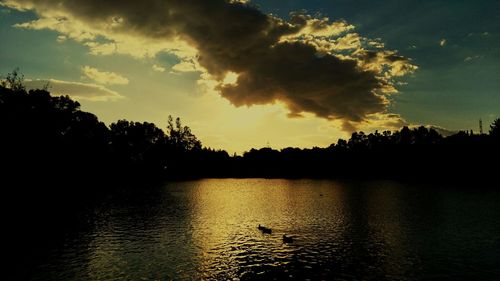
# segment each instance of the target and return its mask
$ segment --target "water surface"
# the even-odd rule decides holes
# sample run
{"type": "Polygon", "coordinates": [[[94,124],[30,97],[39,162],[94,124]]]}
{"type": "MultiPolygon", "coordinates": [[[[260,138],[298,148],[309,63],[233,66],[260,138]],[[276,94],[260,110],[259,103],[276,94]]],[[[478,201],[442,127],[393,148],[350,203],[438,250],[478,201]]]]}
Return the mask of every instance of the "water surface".
{"type": "Polygon", "coordinates": [[[495,280],[500,278],[500,191],[478,187],[464,188],[404,184],[387,181],[276,180],[259,179],[211,179],[205,180],[170,183],[103,199],[78,216],[78,227],[66,229],[32,262],[34,280],[195,280],[199,279],[236,280],[308,279],[369,280],[495,280]],[[257,228],[258,223],[272,228],[272,235],[264,235],[257,228]],[[283,233],[294,237],[294,244],[282,244],[283,233]]]}

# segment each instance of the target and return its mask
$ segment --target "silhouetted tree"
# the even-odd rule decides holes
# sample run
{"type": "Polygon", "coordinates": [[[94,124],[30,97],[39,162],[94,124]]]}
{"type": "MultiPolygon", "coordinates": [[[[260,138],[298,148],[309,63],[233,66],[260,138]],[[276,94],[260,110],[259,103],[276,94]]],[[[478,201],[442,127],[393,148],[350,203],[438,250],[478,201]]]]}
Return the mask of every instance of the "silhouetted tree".
{"type": "Polygon", "coordinates": [[[490,126],[490,130],[489,132],[490,136],[496,139],[499,139],[500,137],[500,118],[496,118],[490,126]]]}
{"type": "Polygon", "coordinates": [[[167,139],[163,131],[155,126],[153,123],[143,122],[131,122],[124,120],[119,120],[119,121],[110,125],[111,141],[111,148],[116,157],[127,163],[136,169],[148,168],[150,169],[159,168],[164,165],[164,161],[160,158],[166,155],[161,155],[163,148],[167,143],[167,139]]]}
{"type": "Polygon", "coordinates": [[[170,142],[175,148],[186,151],[197,150],[201,149],[201,143],[192,132],[190,128],[186,126],[182,126],[181,122],[179,117],[177,117],[174,124],[173,118],[169,114],[167,124],[167,134],[170,142]]]}
{"type": "Polygon", "coordinates": [[[24,81],[24,75],[20,73],[18,68],[12,71],[12,72],[7,74],[5,78],[1,79],[0,84],[1,87],[8,88],[14,91],[24,91],[25,87],[23,83],[24,81]]]}
{"type": "Polygon", "coordinates": [[[3,79],[0,86],[0,143],[1,153],[0,164],[5,176],[18,171],[35,176],[25,178],[59,178],[74,179],[106,176],[115,179],[125,179],[130,177],[159,179],[166,178],[225,177],[365,177],[404,178],[419,179],[425,177],[453,178],[462,175],[492,174],[494,168],[483,159],[486,155],[494,159],[499,158],[499,143],[500,119],[496,119],[490,127],[490,135],[474,135],[463,131],[445,138],[436,131],[422,126],[414,128],[404,127],[398,131],[366,134],[362,132],[354,132],[349,140],[339,139],[337,143],[324,148],[315,147],[310,149],[286,148],[279,150],[268,148],[252,149],[240,156],[230,156],[226,151],[203,148],[201,143],[188,126],[183,126],[180,119],[168,116],[166,132],[151,123],[119,120],[108,127],[93,114],[81,111],[79,103],[67,96],[53,97],[46,89],[25,91],[22,74],[15,70],[3,79]]]}

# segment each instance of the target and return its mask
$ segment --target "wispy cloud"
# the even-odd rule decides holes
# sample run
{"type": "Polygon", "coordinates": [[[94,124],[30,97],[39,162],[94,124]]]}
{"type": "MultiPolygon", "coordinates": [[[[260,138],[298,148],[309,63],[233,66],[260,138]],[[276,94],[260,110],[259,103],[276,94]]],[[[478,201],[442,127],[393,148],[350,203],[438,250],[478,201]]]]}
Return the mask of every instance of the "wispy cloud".
{"type": "Polygon", "coordinates": [[[451,129],[444,128],[440,126],[432,125],[427,125],[426,128],[435,130],[436,131],[443,136],[447,137],[448,136],[454,135],[455,134],[459,132],[455,130],[449,130],[451,129]]]}
{"type": "Polygon", "coordinates": [[[88,78],[97,82],[101,84],[108,85],[112,85],[116,84],[121,85],[125,85],[129,83],[128,79],[120,75],[113,72],[111,72],[101,71],[95,68],[87,66],[83,66],[82,69],[82,73],[88,78]]]}
{"type": "Polygon", "coordinates": [[[67,40],[67,36],[63,35],[58,35],[56,41],[57,39],[57,42],[61,43],[66,41],[67,40]]]}
{"type": "Polygon", "coordinates": [[[482,58],[483,57],[479,55],[475,55],[473,56],[469,56],[464,59],[465,62],[467,62],[475,60],[482,58]]]}
{"type": "Polygon", "coordinates": [[[117,100],[124,97],[112,90],[106,88],[100,85],[89,83],[73,82],[69,81],[65,81],[54,79],[40,79],[34,80],[26,79],[25,82],[25,86],[29,89],[39,89],[43,88],[48,84],[48,90],[54,95],[67,95],[73,98],[81,100],[96,101],[112,101],[117,100]]]}

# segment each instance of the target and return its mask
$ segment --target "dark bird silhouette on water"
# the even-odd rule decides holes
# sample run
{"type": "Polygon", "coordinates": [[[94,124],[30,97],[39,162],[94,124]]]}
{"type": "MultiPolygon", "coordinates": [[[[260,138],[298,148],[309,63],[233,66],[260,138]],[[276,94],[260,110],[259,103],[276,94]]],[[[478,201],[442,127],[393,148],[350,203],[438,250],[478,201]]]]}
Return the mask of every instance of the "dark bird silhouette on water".
{"type": "Polygon", "coordinates": [[[259,223],[258,228],[263,234],[270,234],[272,233],[272,229],[264,226],[261,226],[259,223]]]}
{"type": "Polygon", "coordinates": [[[293,243],[293,238],[285,235],[283,235],[283,243],[290,244],[288,243],[293,243]]]}

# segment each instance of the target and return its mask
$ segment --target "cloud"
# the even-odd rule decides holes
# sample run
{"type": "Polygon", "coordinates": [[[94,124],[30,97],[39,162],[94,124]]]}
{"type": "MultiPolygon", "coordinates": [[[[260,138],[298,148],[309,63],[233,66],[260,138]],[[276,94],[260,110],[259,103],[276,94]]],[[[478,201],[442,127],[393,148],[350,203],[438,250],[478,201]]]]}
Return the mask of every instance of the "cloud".
{"type": "Polygon", "coordinates": [[[94,84],[86,83],[63,81],[54,79],[42,80],[38,79],[36,80],[32,80],[26,79],[24,83],[27,89],[39,89],[43,88],[48,85],[48,90],[54,95],[67,95],[73,98],[81,100],[96,101],[113,101],[124,97],[116,92],[99,85],[94,84]]]}
{"type": "Polygon", "coordinates": [[[369,115],[362,123],[353,124],[350,122],[344,122],[342,125],[342,129],[348,132],[352,132],[357,130],[367,132],[372,132],[377,130],[382,131],[388,130],[393,131],[400,130],[403,126],[407,126],[410,124],[405,120],[398,114],[384,113],[377,113],[369,115]]]}
{"type": "Polygon", "coordinates": [[[49,29],[55,30],[62,34],[64,34],[71,38],[75,39],[78,41],[93,39],[96,37],[96,34],[90,31],[80,24],[70,23],[68,19],[55,17],[44,17],[33,21],[13,25],[14,27],[21,28],[38,30],[49,29]]]}
{"type": "Polygon", "coordinates": [[[426,125],[425,127],[429,129],[432,129],[436,131],[441,135],[445,137],[447,137],[455,134],[459,132],[455,130],[450,130],[439,126],[433,125],[426,125]]]}
{"type": "Polygon", "coordinates": [[[321,36],[326,37],[337,36],[341,34],[354,29],[354,26],[349,24],[344,21],[340,21],[332,22],[327,17],[321,18],[315,18],[307,14],[299,12],[294,12],[296,13],[291,13],[289,23],[297,27],[297,31],[289,35],[293,37],[302,35],[309,36],[321,36]]]}
{"type": "Polygon", "coordinates": [[[358,62],[364,69],[373,71],[377,73],[384,73],[387,78],[404,76],[408,74],[412,73],[418,69],[418,67],[410,63],[408,59],[402,56],[398,55],[398,53],[394,51],[379,50],[375,51],[371,50],[362,50],[364,49],[355,51],[355,55],[359,60],[358,62]],[[389,66],[388,70],[386,68],[389,66]]]}
{"type": "Polygon", "coordinates": [[[180,62],[171,67],[171,71],[172,73],[191,72],[196,72],[198,71],[203,72],[203,70],[198,63],[194,58],[187,58],[189,59],[184,59],[180,62]]]}
{"type": "Polygon", "coordinates": [[[358,125],[371,121],[369,116],[386,114],[389,103],[388,95],[397,92],[395,78],[413,73],[417,68],[410,60],[391,50],[385,50],[381,40],[365,38],[354,32],[354,26],[342,20],[333,21],[325,17],[320,18],[301,13],[292,13],[287,20],[263,13],[247,1],[203,0],[147,0],[143,1],[123,0],[76,0],[68,2],[56,0],[3,0],[8,7],[35,11],[40,15],[40,19],[16,25],[21,28],[41,29],[46,28],[54,30],[89,47],[91,54],[102,55],[118,53],[129,54],[138,58],[154,55],[163,50],[177,55],[181,62],[172,68],[172,72],[200,72],[199,84],[217,92],[236,106],[248,106],[278,103],[283,104],[288,108],[290,117],[298,117],[310,112],[318,117],[343,122],[346,129],[352,130],[358,125]],[[228,73],[234,73],[235,83],[224,82],[228,73]]]}
{"type": "MultiPolygon", "coordinates": [[[[65,3],[57,4],[56,1],[19,1],[7,0],[0,4],[15,9],[23,11],[30,10],[36,10],[41,18],[34,20],[13,25],[13,27],[37,30],[48,29],[56,31],[66,36],[66,39],[72,39],[83,44],[88,47],[91,54],[96,55],[102,55],[121,54],[130,55],[136,58],[153,57],[158,53],[164,51],[168,51],[180,57],[192,57],[196,55],[196,51],[184,41],[181,41],[176,38],[169,38],[169,40],[162,40],[134,32],[129,29],[128,32],[121,16],[110,16],[103,20],[92,21],[92,17],[87,17],[83,18],[65,9],[65,3]]],[[[79,7],[82,4],[76,3],[75,7],[79,7]]]]}
{"type": "Polygon", "coordinates": [[[469,56],[464,59],[465,62],[468,62],[482,58],[483,57],[479,55],[475,55],[473,56],[469,56]]]}
{"type": "Polygon", "coordinates": [[[68,38],[64,35],[59,35],[56,40],[58,41],[56,42],[62,43],[66,41],[67,39],[68,38]]]}
{"type": "Polygon", "coordinates": [[[440,40],[439,43],[440,46],[443,47],[447,44],[447,39],[444,39],[444,38],[440,40]]]}
{"type": "Polygon", "coordinates": [[[83,66],[82,69],[83,74],[88,78],[93,80],[101,84],[110,85],[116,84],[121,85],[125,85],[129,83],[128,79],[118,74],[111,72],[99,71],[98,69],[87,66],[83,66]]]}
{"type": "Polygon", "coordinates": [[[154,64],[152,67],[153,70],[159,72],[165,72],[166,69],[164,67],[154,64]]]}

